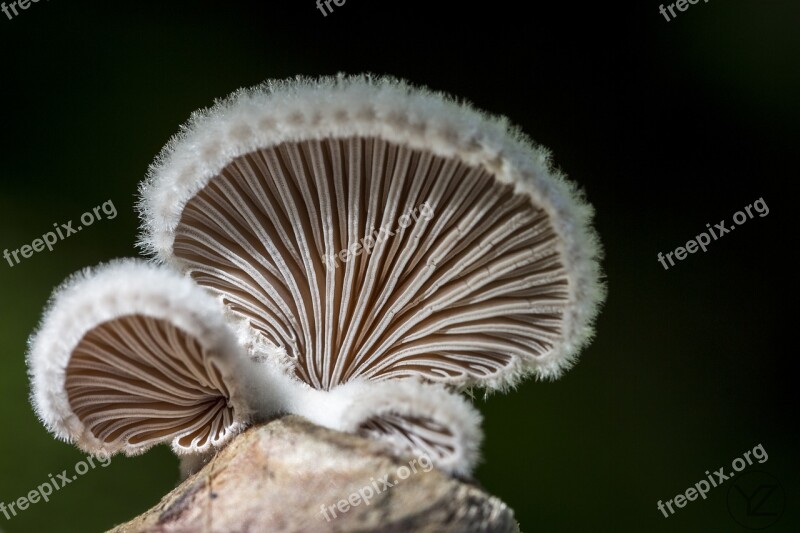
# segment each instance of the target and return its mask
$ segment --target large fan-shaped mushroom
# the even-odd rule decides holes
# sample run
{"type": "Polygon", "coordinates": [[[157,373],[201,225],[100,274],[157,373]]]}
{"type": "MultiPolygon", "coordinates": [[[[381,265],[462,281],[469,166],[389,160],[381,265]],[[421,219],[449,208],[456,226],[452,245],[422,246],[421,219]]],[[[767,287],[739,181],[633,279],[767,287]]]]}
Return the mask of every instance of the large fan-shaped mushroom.
{"type": "Polygon", "coordinates": [[[570,185],[549,167],[546,155],[500,120],[487,117],[443,97],[387,80],[343,78],[269,85],[237,94],[195,117],[165,149],[142,188],[145,229],[142,244],[224,298],[226,306],[290,356],[298,378],[325,390],[357,377],[380,379],[413,375],[459,385],[503,386],[530,372],[552,378],[568,367],[591,333],[591,323],[602,294],[598,276],[596,240],[588,224],[591,210],[570,185]]]}

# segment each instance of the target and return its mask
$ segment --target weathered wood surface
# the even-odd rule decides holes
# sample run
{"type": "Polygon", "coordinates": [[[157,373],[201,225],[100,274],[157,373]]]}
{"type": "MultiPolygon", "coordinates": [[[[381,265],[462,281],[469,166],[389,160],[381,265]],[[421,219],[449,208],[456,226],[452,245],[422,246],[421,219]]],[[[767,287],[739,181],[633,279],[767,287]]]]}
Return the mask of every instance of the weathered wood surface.
{"type": "Polygon", "coordinates": [[[347,532],[353,531],[410,532],[519,532],[512,509],[474,484],[453,478],[429,466],[427,458],[394,458],[377,442],[320,428],[298,417],[289,416],[247,430],[151,509],[133,520],[114,529],[114,533],[149,532],[347,532]]]}

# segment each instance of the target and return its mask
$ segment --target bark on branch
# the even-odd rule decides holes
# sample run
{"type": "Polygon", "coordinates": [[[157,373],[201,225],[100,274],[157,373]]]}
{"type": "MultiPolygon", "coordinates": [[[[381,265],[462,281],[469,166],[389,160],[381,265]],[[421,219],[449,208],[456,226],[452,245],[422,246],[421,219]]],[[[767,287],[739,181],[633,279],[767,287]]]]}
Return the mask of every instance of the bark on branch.
{"type": "Polygon", "coordinates": [[[442,532],[519,532],[512,509],[470,482],[453,478],[412,457],[396,458],[374,441],[321,428],[295,416],[288,416],[246,431],[152,508],[133,520],[114,529],[114,533],[149,532],[319,532],[323,531],[442,532]]]}

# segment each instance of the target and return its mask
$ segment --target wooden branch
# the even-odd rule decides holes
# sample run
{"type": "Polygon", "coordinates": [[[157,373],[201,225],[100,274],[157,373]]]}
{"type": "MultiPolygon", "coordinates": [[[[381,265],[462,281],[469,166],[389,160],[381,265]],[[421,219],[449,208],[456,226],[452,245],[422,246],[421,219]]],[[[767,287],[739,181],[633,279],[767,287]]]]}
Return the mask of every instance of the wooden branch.
{"type": "Polygon", "coordinates": [[[151,509],[133,520],[114,529],[114,533],[149,532],[319,532],[323,531],[440,532],[519,532],[512,509],[471,482],[455,479],[431,467],[426,458],[395,458],[378,442],[321,428],[295,416],[288,416],[247,430],[151,509]]]}

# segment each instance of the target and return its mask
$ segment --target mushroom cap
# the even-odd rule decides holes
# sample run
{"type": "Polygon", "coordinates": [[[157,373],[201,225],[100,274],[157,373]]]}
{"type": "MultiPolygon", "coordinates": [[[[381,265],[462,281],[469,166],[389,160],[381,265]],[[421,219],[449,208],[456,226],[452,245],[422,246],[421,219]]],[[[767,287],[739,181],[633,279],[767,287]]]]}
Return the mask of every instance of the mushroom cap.
{"type": "Polygon", "coordinates": [[[43,320],[29,342],[28,361],[34,408],[46,427],[59,438],[76,443],[85,452],[137,454],[160,442],[171,442],[177,453],[192,453],[219,446],[241,430],[250,417],[250,396],[269,384],[267,378],[247,378],[259,370],[247,359],[225,319],[219,302],[191,281],[173,272],[140,261],[124,260],[75,274],[54,292],[43,320]]]}
{"type": "Polygon", "coordinates": [[[231,313],[248,326],[244,329],[278,347],[299,378],[318,389],[331,389],[355,379],[421,378],[460,388],[476,386],[502,390],[529,374],[552,379],[571,366],[592,333],[592,324],[604,294],[598,263],[601,248],[590,224],[592,210],[578,190],[550,165],[548,154],[502,118],[491,117],[449,97],[387,78],[341,77],[273,82],[235,94],[195,114],[162,151],[141,187],[143,232],[139,245],[219,295],[231,313]]]}

